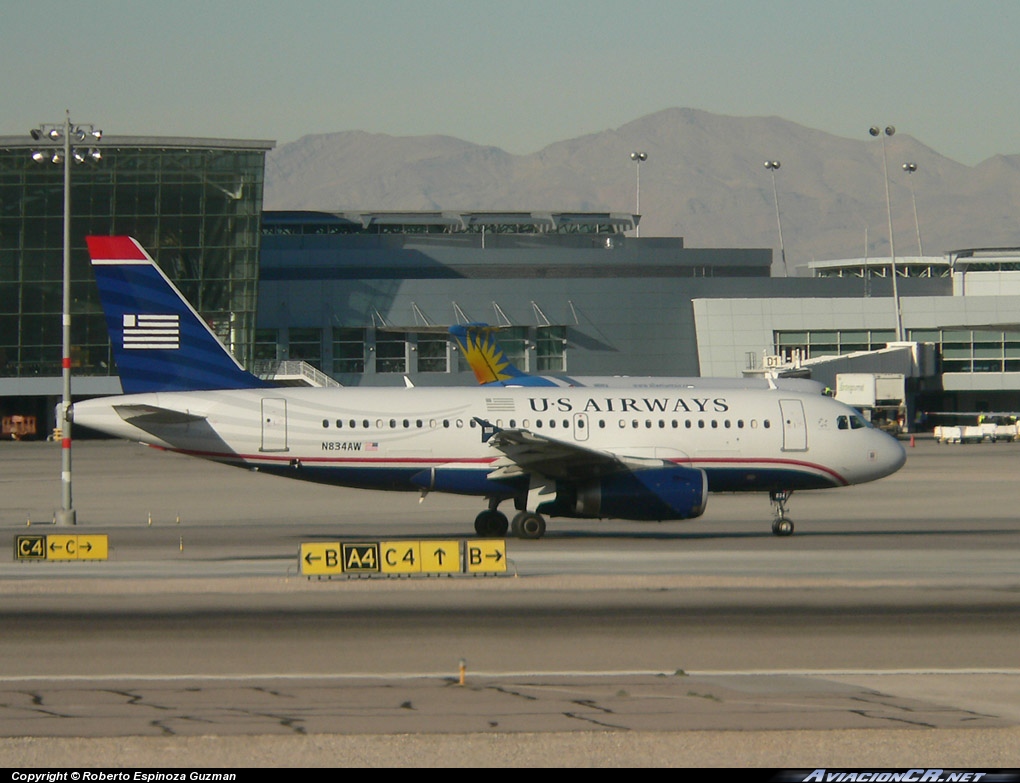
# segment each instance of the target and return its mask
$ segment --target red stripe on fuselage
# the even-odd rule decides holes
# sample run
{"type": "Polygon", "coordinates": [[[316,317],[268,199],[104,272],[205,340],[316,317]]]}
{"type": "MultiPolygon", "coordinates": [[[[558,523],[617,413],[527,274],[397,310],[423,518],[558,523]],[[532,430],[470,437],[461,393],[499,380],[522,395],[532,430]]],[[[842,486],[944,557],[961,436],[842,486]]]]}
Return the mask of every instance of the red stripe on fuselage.
{"type": "MultiPolygon", "coordinates": [[[[211,460],[273,463],[287,464],[296,460],[303,464],[381,466],[406,465],[410,467],[453,465],[490,465],[500,459],[499,457],[480,458],[395,458],[358,456],[346,457],[327,457],[291,455],[245,454],[212,452],[156,447],[168,451],[211,460]]],[[[823,465],[800,460],[773,458],[748,458],[728,457],[727,458],[675,459],[668,461],[673,464],[686,467],[708,469],[714,466],[751,469],[773,466],[828,475],[836,485],[849,486],[850,482],[837,472],[823,465]]]]}

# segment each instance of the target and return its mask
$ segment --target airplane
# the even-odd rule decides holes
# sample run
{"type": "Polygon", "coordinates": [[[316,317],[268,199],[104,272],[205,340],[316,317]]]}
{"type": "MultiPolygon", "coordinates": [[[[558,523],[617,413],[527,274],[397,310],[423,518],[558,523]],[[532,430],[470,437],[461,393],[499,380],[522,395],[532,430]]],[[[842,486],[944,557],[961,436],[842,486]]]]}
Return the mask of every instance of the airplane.
{"type": "Polygon", "coordinates": [[[794,533],[786,505],[792,491],[844,486],[877,480],[902,467],[907,453],[895,439],[869,426],[855,410],[829,397],[793,390],[700,387],[662,390],[526,387],[309,388],[275,387],[245,371],[144,249],[130,236],[91,236],[86,239],[125,395],[79,401],[71,407],[74,424],[162,449],[271,474],[308,481],[381,490],[455,493],[483,498],[487,505],[473,523],[478,536],[538,539],[546,533],[546,517],[662,521],[693,519],[705,513],[709,492],[767,491],[775,511],[772,532],[783,537],[794,533]],[[517,513],[511,522],[497,507],[511,500],[517,513]]]}
{"type": "Polygon", "coordinates": [[[695,388],[701,386],[756,389],[777,388],[791,389],[822,394],[825,388],[822,383],[806,378],[769,375],[758,378],[707,378],[696,376],[588,376],[538,375],[526,373],[514,365],[494,337],[502,329],[482,322],[455,324],[448,328],[448,333],[464,356],[481,386],[539,386],[660,389],[669,388],[695,388]]]}

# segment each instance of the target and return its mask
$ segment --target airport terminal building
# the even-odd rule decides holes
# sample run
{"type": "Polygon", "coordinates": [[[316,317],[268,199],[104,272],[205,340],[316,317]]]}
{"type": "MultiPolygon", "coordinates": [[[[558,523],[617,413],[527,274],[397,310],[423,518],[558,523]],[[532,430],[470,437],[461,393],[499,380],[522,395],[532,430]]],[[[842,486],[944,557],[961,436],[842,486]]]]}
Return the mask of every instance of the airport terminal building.
{"type": "MultiPolygon", "coordinates": [[[[889,258],[813,263],[805,276],[771,277],[771,248],[686,248],[682,238],[634,237],[638,216],[627,213],[262,211],[264,160],[273,142],[176,138],[104,137],[101,160],[73,167],[71,183],[72,391],[78,397],[120,392],[85,247],[86,234],[126,233],[137,237],[241,361],[260,375],[297,382],[352,385],[471,384],[474,378],[443,334],[454,323],[485,322],[503,327],[500,340],[518,366],[531,372],[583,375],[738,376],[771,367],[806,373],[830,385],[834,371],[903,372],[911,378],[912,405],[928,410],[1015,409],[1020,375],[1020,249],[963,250],[932,258],[896,260],[903,339],[928,346],[926,351],[882,352],[897,337],[889,258]]],[[[53,165],[51,148],[36,162],[39,145],[26,137],[0,137],[0,413],[31,414],[53,427],[53,405],[60,395],[63,166],[53,165]]]]}
{"type": "MultiPolygon", "coordinates": [[[[252,361],[257,284],[264,159],[273,142],[182,138],[105,136],[70,166],[70,237],[72,393],[77,397],[121,392],[84,240],[88,234],[126,233],[137,237],[242,361],[252,361]]],[[[61,394],[64,180],[63,141],[33,140],[27,132],[23,137],[0,137],[0,413],[36,416],[52,425],[53,403],[61,394]]]]}

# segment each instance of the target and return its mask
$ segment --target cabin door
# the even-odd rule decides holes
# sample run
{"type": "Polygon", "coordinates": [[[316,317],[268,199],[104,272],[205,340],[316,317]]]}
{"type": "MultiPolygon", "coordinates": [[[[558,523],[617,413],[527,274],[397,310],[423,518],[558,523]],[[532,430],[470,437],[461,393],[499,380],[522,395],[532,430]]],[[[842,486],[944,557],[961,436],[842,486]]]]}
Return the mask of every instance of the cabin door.
{"type": "Polygon", "coordinates": [[[287,431],[287,415],[286,400],[281,398],[263,398],[261,402],[261,430],[262,434],[260,452],[279,452],[288,450],[287,431]]]}
{"type": "Polygon", "coordinates": [[[807,431],[803,403],[799,400],[780,400],[780,405],[783,424],[783,451],[807,451],[807,431]]]}

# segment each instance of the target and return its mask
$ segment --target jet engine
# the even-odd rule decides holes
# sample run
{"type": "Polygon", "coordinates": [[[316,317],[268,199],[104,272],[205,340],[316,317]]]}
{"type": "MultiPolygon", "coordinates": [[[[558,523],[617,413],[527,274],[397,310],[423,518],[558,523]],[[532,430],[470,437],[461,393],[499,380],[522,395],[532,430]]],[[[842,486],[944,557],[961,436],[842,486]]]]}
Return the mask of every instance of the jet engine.
{"type": "Polygon", "coordinates": [[[628,472],[622,472],[582,482],[556,482],[556,499],[542,504],[537,511],[556,517],[608,518],[649,521],[677,520],[695,518],[703,514],[707,505],[708,487],[707,476],[703,470],[678,466],[665,466],[628,472]]]}

